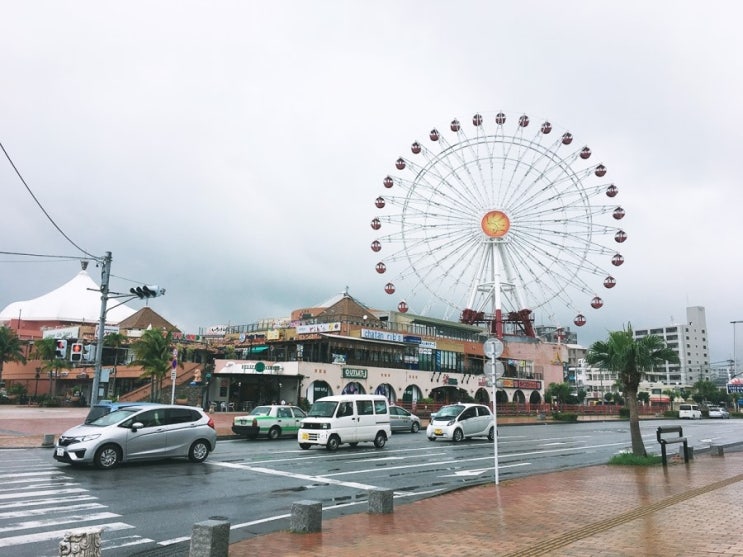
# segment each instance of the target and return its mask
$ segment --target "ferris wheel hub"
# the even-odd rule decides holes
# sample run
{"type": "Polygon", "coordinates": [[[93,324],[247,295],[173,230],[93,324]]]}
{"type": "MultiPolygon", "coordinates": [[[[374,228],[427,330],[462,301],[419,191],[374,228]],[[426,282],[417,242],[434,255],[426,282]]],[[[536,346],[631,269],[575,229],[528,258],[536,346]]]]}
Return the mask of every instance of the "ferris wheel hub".
{"type": "Polygon", "coordinates": [[[510,228],[510,219],[503,211],[497,210],[491,210],[482,217],[481,226],[484,233],[491,238],[501,238],[505,236],[510,228]]]}

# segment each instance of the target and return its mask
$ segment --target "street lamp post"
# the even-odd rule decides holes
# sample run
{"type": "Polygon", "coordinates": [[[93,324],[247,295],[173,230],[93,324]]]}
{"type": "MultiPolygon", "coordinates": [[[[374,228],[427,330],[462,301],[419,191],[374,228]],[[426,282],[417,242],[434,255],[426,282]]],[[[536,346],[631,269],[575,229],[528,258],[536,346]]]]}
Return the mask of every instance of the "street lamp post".
{"type": "Polygon", "coordinates": [[[730,322],[733,326],[733,376],[737,375],[736,343],[736,324],[743,323],[743,320],[735,320],[730,322]]]}

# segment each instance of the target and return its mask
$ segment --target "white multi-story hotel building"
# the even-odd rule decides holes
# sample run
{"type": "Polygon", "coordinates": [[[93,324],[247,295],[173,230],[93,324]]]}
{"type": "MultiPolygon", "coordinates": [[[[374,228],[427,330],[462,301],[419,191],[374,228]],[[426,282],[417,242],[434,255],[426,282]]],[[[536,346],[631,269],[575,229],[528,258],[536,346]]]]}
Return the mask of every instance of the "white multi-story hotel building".
{"type": "Polygon", "coordinates": [[[678,355],[680,363],[672,363],[666,362],[665,365],[645,374],[645,380],[650,383],[661,383],[672,388],[691,388],[695,382],[702,380],[714,381],[714,375],[711,370],[708,343],[708,334],[706,322],[705,308],[700,306],[695,306],[686,308],[686,322],[682,323],[644,329],[638,329],[634,331],[635,338],[642,338],[649,335],[655,335],[661,337],[669,348],[673,349],[678,355]]]}

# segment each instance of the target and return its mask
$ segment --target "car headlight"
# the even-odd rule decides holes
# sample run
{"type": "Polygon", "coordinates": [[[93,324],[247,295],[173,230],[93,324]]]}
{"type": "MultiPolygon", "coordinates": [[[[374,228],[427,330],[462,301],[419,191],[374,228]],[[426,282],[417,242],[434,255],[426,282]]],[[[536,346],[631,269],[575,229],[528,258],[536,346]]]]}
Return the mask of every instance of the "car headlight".
{"type": "Polygon", "coordinates": [[[446,423],[447,427],[449,427],[455,424],[456,420],[452,420],[446,423]]]}
{"type": "Polygon", "coordinates": [[[94,440],[100,437],[100,434],[89,434],[91,435],[87,435],[76,438],[78,442],[85,442],[94,440]]]}
{"type": "Polygon", "coordinates": [[[322,425],[322,429],[330,429],[330,423],[323,423],[322,425]]]}

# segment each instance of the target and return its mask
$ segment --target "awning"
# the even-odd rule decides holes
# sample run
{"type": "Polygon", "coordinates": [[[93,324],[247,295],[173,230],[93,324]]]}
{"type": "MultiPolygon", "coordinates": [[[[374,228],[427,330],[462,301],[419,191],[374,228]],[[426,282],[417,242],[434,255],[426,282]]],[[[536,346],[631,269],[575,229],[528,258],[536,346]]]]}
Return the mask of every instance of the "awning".
{"type": "Polygon", "coordinates": [[[268,350],[268,346],[253,346],[248,348],[248,353],[260,353],[264,352],[268,350]]]}

